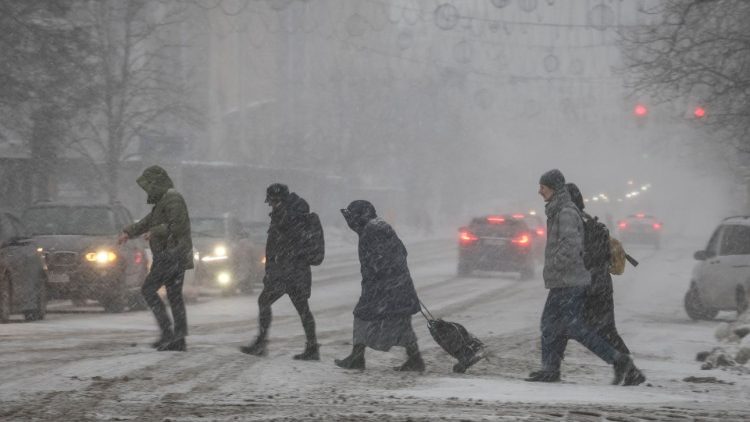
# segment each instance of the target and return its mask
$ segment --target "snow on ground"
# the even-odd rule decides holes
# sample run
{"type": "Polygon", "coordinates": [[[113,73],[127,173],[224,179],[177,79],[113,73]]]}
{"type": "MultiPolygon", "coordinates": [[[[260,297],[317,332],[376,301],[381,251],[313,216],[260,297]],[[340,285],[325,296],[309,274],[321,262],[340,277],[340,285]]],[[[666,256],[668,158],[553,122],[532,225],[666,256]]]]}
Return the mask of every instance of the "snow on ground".
{"type": "MultiPolygon", "coordinates": [[[[428,368],[424,374],[402,374],[390,369],[403,361],[404,351],[367,352],[367,371],[347,371],[334,366],[332,360],[350,353],[352,310],[359,293],[358,266],[354,241],[343,234],[331,242],[325,264],[315,269],[311,306],[317,321],[321,351],[321,362],[297,362],[290,357],[305,345],[299,319],[288,299],[282,298],[273,308],[274,316],[267,358],[245,356],[236,350],[254,337],[257,317],[257,294],[227,298],[204,298],[188,307],[190,330],[187,353],[155,352],[147,344],[156,336],[152,316],[147,311],[110,315],[91,309],[85,313],[51,313],[47,321],[0,325],[0,419],[5,420],[346,420],[599,420],[659,420],[663,419],[746,420],[750,417],[750,376],[736,371],[701,371],[694,355],[715,345],[713,332],[718,322],[690,322],[681,306],[693,263],[692,252],[700,248],[706,239],[676,238],[665,242],[662,250],[633,247],[628,249],[642,264],[615,278],[617,326],[649,380],[639,387],[611,386],[612,369],[572,341],[563,366],[563,382],[556,384],[530,384],[521,380],[539,365],[539,319],[546,294],[540,277],[522,282],[516,273],[481,273],[465,279],[455,278],[455,246],[452,240],[428,240],[418,235],[408,240],[410,266],[420,297],[436,316],[461,323],[486,343],[491,355],[462,375],[450,372],[454,361],[432,341],[420,314],[413,321],[428,368]],[[682,381],[688,376],[713,376],[717,382],[699,383],[682,381]]],[[[729,312],[719,318],[735,318],[729,312]]]]}

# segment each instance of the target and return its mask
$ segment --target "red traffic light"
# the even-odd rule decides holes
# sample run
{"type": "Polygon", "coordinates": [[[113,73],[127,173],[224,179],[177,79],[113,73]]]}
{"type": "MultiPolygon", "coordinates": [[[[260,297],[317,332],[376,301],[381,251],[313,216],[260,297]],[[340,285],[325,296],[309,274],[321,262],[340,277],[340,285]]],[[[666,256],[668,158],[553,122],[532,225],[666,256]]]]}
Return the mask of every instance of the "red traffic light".
{"type": "Polygon", "coordinates": [[[706,112],[706,110],[702,107],[699,106],[695,108],[693,113],[696,118],[701,118],[705,116],[706,112]]]}
{"type": "Polygon", "coordinates": [[[646,106],[642,104],[637,104],[634,109],[634,114],[639,117],[642,117],[647,115],[648,114],[648,110],[646,106]]]}

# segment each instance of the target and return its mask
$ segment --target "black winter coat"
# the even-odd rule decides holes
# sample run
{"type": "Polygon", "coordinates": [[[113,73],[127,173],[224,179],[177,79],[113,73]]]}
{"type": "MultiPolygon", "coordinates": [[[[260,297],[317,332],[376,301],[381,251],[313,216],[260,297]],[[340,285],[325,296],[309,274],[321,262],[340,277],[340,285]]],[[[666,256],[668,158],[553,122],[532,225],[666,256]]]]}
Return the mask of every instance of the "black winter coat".
{"type": "Polygon", "coordinates": [[[375,218],[367,223],[359,235],[359,256],[361,267],[362,283],[362,290],[360,298],[353,312],[356,318],[367,321],[410,316],[418,312],[420,308],[418,297],[407,265],[407,250],[391,226],[381,218],[375,218]]]}
{"type": "Polygon", "coordinates": [[[269,228],[266,246],[266,270],[273,269],[277,266],[291,266],[295,267],[308,266],[302,243],[303,233],[310,209],[308,203],[295,193],[291,193],[282,204],[270,213],[271,221],[269,228]]]}

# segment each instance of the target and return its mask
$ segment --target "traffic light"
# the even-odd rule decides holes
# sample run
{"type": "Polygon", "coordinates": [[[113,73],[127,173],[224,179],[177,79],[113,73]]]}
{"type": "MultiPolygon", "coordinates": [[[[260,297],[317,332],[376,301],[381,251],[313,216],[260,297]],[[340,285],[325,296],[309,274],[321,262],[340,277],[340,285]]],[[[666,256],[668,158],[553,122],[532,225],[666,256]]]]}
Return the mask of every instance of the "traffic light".
{"type": "Polygon", "coordinates": [[[648,114],[648,110],[646,106],[640,103],[638,103],[634,108],[634,114],[638,117],[644,117],[648,114]]]}
{"type": "Polygon", "coordinates": [[[704,117],[706,115],[706,111],[703,107],[699,106],[696,106],[693,112],[694,117],[699,119],[704,117]]]}

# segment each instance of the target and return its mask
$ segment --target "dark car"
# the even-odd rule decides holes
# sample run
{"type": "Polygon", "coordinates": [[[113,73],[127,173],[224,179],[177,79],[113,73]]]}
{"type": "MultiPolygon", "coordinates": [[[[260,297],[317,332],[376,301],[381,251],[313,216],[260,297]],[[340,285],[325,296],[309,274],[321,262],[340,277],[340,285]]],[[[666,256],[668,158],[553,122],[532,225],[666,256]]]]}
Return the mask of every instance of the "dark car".
{"type": "Polygon", "coordinates": [[[643,244],[650,245],[657,249],[660,247],[663,224],[653,216],[642,213],[631,215],[618,222],[618,234],[617,238],[622,242],[626,244],[643,244]]]}
{"type": "Polygon", "coordinates": [[[47,277],[42,257],[37,250],[37,246],[26,235],[26,230],[18,219],[9,212],[0,211],[0,322],[7,322],[11,314],[19,313],[23,314],[26,320],[40,320],[45,318],[47,303],[47,277]]]}
{"type": "Polygon", "coordinates": [[[250,230],[237,219],[228,215],[220,217],[203,217],[191,218],[193,242],[194,246],[197,251],[196,276],[198,283],[206,287],[219,289],[222,294],[230,294],[238,292],[251,293],[255,285],[260,283],[264,274],[265,238],[265,230],[261,241],[256,232],[250,230]]]}
{"type": "Polygon", "coordinates": [[[88,299],[96,300],[109,312],[121,312],[127,307],[132,309],[144,307],[140,289],[146,276],[148,263],[145,240],[138,238],[118,246],[117,241],[118,234],[123,227],[133,222],[131,215],[126,208],[117,204],[57,203],[42,203],[31,206],[24,211],[22,220],[45,258],[48,269],[50,298],[70,299],[77,305],[85,304],[88,299]]]}
{"type": "Polygon", "coordinates": [[[469,275],[474,270],[519,272],[522,280],[534,277],[535,267],[535,261],[533,253],[534,236],[523,218],[515,218],[511,215],[490,215],[472,219],[469,225],[459,229],[459,248],[458,267],[457,271],[459,276],[469,275]]]}

